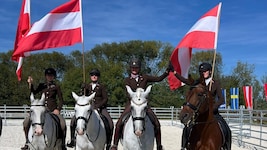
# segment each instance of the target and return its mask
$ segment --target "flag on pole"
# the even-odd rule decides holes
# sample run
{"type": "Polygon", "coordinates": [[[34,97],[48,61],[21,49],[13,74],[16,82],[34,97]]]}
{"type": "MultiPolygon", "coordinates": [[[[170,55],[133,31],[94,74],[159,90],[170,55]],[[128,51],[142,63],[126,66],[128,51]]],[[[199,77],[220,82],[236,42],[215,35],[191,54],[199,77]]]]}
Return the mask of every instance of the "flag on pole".
{"type": "Polygon", "coordinates": [[[243,88],[244,98],[247,109],[251,109],[252,111],[253,107],[253,95],[252,86],[243,86],[243,88]]]}
{"type": "Polygon", "coordinates": [[[267,83],[264,84],[265,96],[267,102],[267,83]]]}
{"type": "Polygon", "coordinates": [[[239,88],[230,88],[230,92],[231,102],[231,109],[239,109],[239,88]]]}
{"type": "Polygon", "coordinates": [[[72,0],[56,8],[46,15],[40,20],[34,23],[30,30],[23,39],[19,42],[18,47],[12,56],[18,56],[25,52],[60,47],[65,46],[69,46],[77,43],[81,43],[83,41],[82,32],[82,18],[81,5],[80,0],[72,0]]]}
{"type": "Polygon", "coordinates": [[[220,107],[218,108],[222,109],[226,109],[227,105],[226,100],[226,89],[222,89],[222,94],[224,101],[224,103],[220,105],[220,107]]]}
{"type": "MultiPolygon", "coordinates": [[[[170,59],[175,71],[184,77],[187,78],[188,73],[190,65],[192,52],[192,48],[203,49],[211,50],[216,49],[217,45],[217,40],[219,24],[220,13],[221,7],[221,3],[218,4],[218,5],[213,8],[201,17],[186,34],[177,46],[173,51],[173,52],[170,59]]],[[[173,90],[178,88],[182,85],[178,79],[174,80],[173,74],[170,74],[168,78],[169,84],[171,89],[173,90]]]]}
{"type": "MultiPolygon", "coordinates": [[[[19,18],[18,23],[16,35],[14,45],[14,53],[17,50],[18,44],[20,41],[25,35],[29,30],[31,25],[30,24],[30,0],[23,0],[19,18]]],[[[18,64],[16,72],[17,77],[20,82],[21,79],[22,71],[23,57],[27,54],[22,53],[19,55],[11,57],[13,58],[11,59],[15,61],[19,63],[18,64]]]]}

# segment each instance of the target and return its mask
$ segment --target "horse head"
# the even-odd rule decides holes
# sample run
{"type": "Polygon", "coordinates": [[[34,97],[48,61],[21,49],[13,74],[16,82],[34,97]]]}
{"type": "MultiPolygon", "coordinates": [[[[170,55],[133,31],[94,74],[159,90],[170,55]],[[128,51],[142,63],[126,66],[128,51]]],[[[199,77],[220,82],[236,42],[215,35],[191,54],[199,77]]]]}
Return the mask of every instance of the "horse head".
{"type": "Polygon", "coordinates": [[[46,111],[44,104],[45,98],[45,94],[43,93],[41,97],[41,99],[35,99],[33,93],[31,93],[30,98],[31,102],[30,113],[30,117],[32,124],[33,130],[35,135],[41,135],[43,132],[44,119],[45,109],[46,111]]]}
{"type": "Polygon", "coordinates": [[[183,107],[180,113],[179,118],[184,125],[188,126],[195,123],[195,122],[199,117],[201,115],[205,113],[204,117],[208,117],[209,108],[209,104],[213,105],[209,101],[210,93],[205,85],[201,84],[198,84],[194,86],[191,86],[186,96],[186,101],[183,105],[183,107]]]}
{"type": "Polygon", "coordinates": [[[75,107],[76,126],[76,128],[77,134],[82,135],[84,134],[87,127],[88,120],[93,110],[92,106],[91,104],[94,97],[95,97],[95,93],[94,93],[89,96],[84,96],[86,95],[80,96],[79,97],[76,93],[72,92],[72,95],[76,102],[75,107]]]}
{"type": "Polygon", "coordinates": [[[129,93],[131,100],[131,113],[133,121],[134,128],[134,132],[137,136],[141,136],[143,133],[145,129],[145,120],[147,104],[147,99],[146,99],[148,95],[151,90],[152,85],[151,85],[149,86],[148,86],[146,90],[145,90],[141,88],[137,88],[135,92],[133,92],[131,88],[128,86],[126,86],[127,92],[129,93]]]}

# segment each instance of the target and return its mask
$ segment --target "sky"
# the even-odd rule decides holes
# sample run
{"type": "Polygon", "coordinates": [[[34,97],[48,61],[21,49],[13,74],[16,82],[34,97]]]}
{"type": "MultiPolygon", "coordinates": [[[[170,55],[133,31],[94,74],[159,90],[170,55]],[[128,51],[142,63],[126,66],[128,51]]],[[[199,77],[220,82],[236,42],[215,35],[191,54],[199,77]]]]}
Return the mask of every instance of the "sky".
{"type": "MultiPolygon", "coordinates": [[[[174,0],[88,0],[82,0],[82,6],[83,24],[84,46],[85,51],[92,49],[97,44],[117,42],[126,42],[130,40],[143,40],[141,41],[153,40],[171,43],[175,48],[188,31],[198,20],[201,16],[221,2],[222,2],[220,23],[217,46],[217,52],[221,53],[223,60],[223,75],[230,75],[236,66],[238,61],[250,64],[255,65],[254,73],[260,81],[262,76],[267,76],[267,29],[267,0],[261,0],[256,1],[250,0],[227,0],[223,1],[211,0],[188,0],[186,1],[174,0]]],[[[0,53],[13,50],[14,42],[22,0],[1,0],[0,11],[0,53]]],[[[39,20],[52,10],[69,0],[31,0],[31,24],[39,20]]],[[[82,50],[82,43],[71,46],[52,49],[37,52],[46,52],[59,51],[68,54],[74,50],[82,50]]],[[[193,49],[194,52],[200,49],[193,49]]]]}

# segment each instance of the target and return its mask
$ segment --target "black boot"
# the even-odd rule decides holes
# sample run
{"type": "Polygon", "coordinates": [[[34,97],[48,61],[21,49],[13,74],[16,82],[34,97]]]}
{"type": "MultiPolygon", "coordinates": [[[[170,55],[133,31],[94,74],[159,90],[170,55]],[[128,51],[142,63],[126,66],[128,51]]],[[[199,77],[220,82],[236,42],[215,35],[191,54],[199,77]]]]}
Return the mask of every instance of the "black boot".
{"type": "Polygon", "coordinates": [[[70,130],[71,134],[70,133],[71,137],[71,140],[68,144],[67,142],[67,147],[73,148],[76,144],[75,141],[75,127],[74,126],[70,126],[70,130]]]}
{"type": "Polygon", "coordinates": [[[182,141],[181,145],[182,143],[181,148],[182,150],[186,149],[188,144],[189,133],[190,131],[189,132],[190,128],[188,127],[184,127],[182,137],[182,141]]]}
{"type": "Polygon", "coordinates": [[[29,150],[28,143],[24,143],[26,144],[22,147],[21,146],[21,150],[29,150]]]}

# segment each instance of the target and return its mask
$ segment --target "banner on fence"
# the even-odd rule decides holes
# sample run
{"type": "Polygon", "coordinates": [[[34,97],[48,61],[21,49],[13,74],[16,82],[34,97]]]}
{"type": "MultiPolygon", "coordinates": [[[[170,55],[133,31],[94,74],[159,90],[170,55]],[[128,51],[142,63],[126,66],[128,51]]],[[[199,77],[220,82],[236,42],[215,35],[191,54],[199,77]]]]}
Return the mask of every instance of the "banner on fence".
{"type": "Polygon", "coordinates": [[[265,96],[267,102],[267,83],[265,83],[264,86],[265,92],[265,96]]]}
{"type": "Polygon", "coordinates": [[[224,101],[224,103],[220,105],[219,109],[226,109],[227,106],[226,103],[227,105],[226,100],[226,89],[222,89],[222,94],[224,101]]]}
{"type": "Polygon", "coordinates": [[[239,109],[239,88],[230,88],[231,102],[231,109],[239,109]]]}
{"type": "Polygon", "coordinates": [[[253,109],[253,95],[252,86],[243,86],[243,88],[244,98],[247,109],[253,109]]]}

